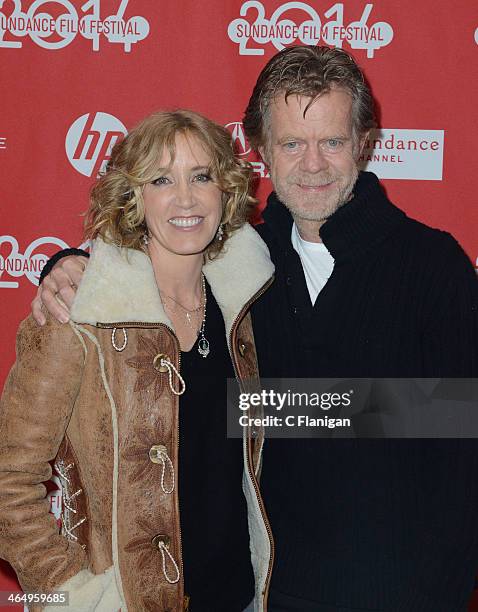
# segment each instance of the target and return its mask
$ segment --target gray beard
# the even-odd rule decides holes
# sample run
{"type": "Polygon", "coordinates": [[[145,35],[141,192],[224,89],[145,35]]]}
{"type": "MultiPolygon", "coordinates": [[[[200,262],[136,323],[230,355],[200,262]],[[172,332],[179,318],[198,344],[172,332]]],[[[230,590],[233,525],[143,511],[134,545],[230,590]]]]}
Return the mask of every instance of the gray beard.
{"type": "MultiPolygon", "coordinates": [[[[314,221],[323,223],[329,218],[341,207],[350,201],[353,196],[353,189],[357,181],[359,172],[356,167],[351,177],[351,181],[339,191],[336,202],[329,205],[324,211],[306,211],[302,210],[294,204],[287,203],[287,198],[282,189],[276,189],[276,193],[279,199],[291,213],[294,218],[302,219],[310,221],[314,221]]],[[[298,175],[294,175],[288,179],[288,184],[293,184],[300,183],[303,179],[298,175]]],[[[335,178],[329,175],[326,179],[316,183],[317,186],[330,182],[335,178]]],[[[315,184],[310,181],[305,180],[304,183],[309,184],[315,184]]]]}

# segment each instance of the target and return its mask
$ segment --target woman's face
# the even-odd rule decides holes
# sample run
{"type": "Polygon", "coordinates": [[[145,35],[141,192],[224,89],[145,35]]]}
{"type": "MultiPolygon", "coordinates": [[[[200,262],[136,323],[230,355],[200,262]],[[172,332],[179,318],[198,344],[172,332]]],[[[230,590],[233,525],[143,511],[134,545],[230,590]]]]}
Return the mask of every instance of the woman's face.
{"type": "Polygon", "coordinates": [[[145,209],[145,219],[150,235],[148,248],[163,249],[178,255],[190,255],[202,253],[214,238],[222,216],[222,193],[214,183],[209,173],[210,157],[199,140],[195,136],[178,134],[175,140],[175,159],[171,166],[169,154],[166,150],[159,161],[159,169],[157,179],[144,187],[143,194],[145,209]]]}

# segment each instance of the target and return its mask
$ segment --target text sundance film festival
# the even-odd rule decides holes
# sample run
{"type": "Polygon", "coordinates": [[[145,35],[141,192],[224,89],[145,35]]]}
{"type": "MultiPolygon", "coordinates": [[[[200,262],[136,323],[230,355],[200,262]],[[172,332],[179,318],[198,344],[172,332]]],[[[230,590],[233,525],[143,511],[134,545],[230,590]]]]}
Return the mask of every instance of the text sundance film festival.
{"type": "Polygon", "coordinates": [[[37,45],[45,49],[54,50],[63,48],[74,42],[78,36],[91,41],[92,51],[99,51],[101,40],[105,40],[110,43],[122,45],[124,52],[130,52],[133,45],[145,39],[150,34],[150,24],[144,16],[138,15],[127,16],[131,13],[130,0],[122,0],[117,3],[116,13],[107,15],[102,14],[101,0],[88,0],[78,9],[68,0],[35,0],[25,12],[21,0],[0,0],[0,48],[22,48],[25,40],[29,39],[37,45]]]}
{"type": "Polygon", "coordinates": [[[365,4],[359,20],[347,23],[344,3],[336,3],[323,13],[323,19],[314,7],[304,2],[297,1],[287,2],[278,7],[268,18],[263,4],[256,0],[248,0],[242,4],[239,12],[240,16],[229,23],[227,32],[230,40],[237,44],[240,55],[264,55],[264,45],[271,44],[278,50],[282,50],[285,46],[293,44],[303,44],[316,45],[321,42],[342,49],[346,44],[352,49],[365,49],[367,58],[373,58],[376,51],[390,44],[393,39],[394,32],[391,24],[383,21],[372,22],[373,3],[365,4]]]}

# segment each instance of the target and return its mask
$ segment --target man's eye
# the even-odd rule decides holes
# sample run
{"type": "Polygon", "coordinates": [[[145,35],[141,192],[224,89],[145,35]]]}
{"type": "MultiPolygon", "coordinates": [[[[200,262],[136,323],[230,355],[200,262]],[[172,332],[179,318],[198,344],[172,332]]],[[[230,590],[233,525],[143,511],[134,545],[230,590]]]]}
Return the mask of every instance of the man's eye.
{"type": "Polygon", "coordinates": [[[326,145],[331,149],[335,149],[340,148],[343,143],[341,140],[337,139],[328,139],[326,145]]]}
{"type": "Polygon", "coordinates": [[[169,183],[170,182],[168,178],[164,176],[162,176],[152,181],[153,186],[154,185],[164,185],[169,183]]]}
{"type": "Polygon", "coordinates": [[[202,183],[206,183],[212,180],[210,175],[206,173],[200,173],[194,177],[194,181],[202,183]]]}
{"type": "Polygon", "coordinates": [[[298,143],[295,141],[290,141],[283,144],[284,149],[289,150],[293,150],[297,148],[298,147],[298,143]]]}

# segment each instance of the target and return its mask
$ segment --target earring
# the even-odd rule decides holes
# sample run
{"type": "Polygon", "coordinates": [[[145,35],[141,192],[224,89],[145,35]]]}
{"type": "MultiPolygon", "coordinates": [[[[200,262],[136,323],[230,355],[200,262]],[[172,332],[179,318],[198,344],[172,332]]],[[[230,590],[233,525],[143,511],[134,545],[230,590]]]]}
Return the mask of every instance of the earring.
{"type": "Polygon", "coordinates": [[[142,239],[145,246],[147,246],[149,242],[148,232],[146,231],[143,235],[142,239]]]}
{"type": "Polygon", "coordinates": [[[223,224],[220,224],[217,230],[216,237],[216,238],[218,241],[222,241],[224,233],[223,224]]]}

